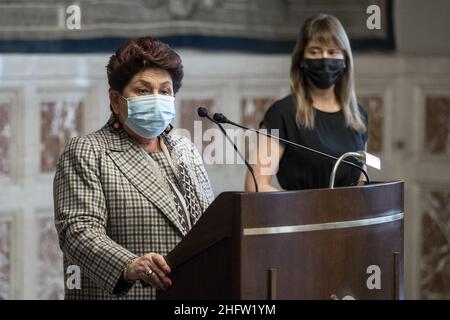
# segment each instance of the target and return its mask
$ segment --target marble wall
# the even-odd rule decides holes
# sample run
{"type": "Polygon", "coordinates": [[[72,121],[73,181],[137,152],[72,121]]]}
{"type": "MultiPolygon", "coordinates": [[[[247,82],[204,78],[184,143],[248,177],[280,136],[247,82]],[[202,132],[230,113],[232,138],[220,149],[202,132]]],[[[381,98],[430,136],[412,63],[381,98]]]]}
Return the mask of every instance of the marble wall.
{"type": "MultiPolygon", "coordinates": [[[[0,196],[0,299],[59,299],[63,297],[62,258],[53,224],[52,180],[58,157],[70,137],[98,129],[108,120],[109,109],[105,71],[106,55],[65,56],[0,56],[0,62],[3,67],[0,76],[0,196]],[[28,68],[20,68],[26,61],[28,68]]],[[[362,55],[355,57],[357,77],[358,98],[369,114],[369,151],[381,156],[383,171],[370,173],[375,180],[392,180],[401,179],[406,181],[405,198],[406,209],[405,228],[405,281],[407,298],[450,298],[449,250],[450,242],[450,174],[450,58],[416,58],[362,55]]],[[[235,121],[251,127],[257,127],[271,103],[289,93],[289,55],[252,55],[232,53],[215,54],[186,51],[179,51],[184,61],[186,75],[181,89],[176,98],[177,112],[175,127],[193,132],[198,106],[205,106],[211,113],[222,112],[235,121]]],[[[244,165],[224,165],[214,164],[206,166],[216,195],[223,191],[243,190],[245,170],[244,165]]],[[[201,122],[203,130],[214,127],[212,123],[205,120],[201,122]]],[[[204,148],[210,143],[201,139],[200,146],[204,148]]]]}
{"type": "MultiPolygon", "coordinates": [[[[203,121],[200,121],[197,111],[198,107],[203,107],[207,109],[211,116],[216,112],[216,103],[215,99],[211,98],[200,99],[190,98],[183,98],[177,101],[178,107],[178,118],[179,128],[182,128],[188,130],[190,136],[189,137],[193,142],[195,134],[195,125],[197,122],[197,130],[201,130],[202,132],[215,127],[215,126],[212,122],[207,120],[203,121]]],[[[201,141],[201,143],[195,144],[201,153],[206,147],[206,141],[201,141]]]]}
{"type": "Polygon", "coordinates": [[[384,123],[383,98],[377,95],[371,96],[358,96],[358,101],[364,108],[367,111],[369,120],[368,125],[369,132],[368,139],[368,144],[367,148],[369,152],[380,154],[383,150],[383,135],[384,129],[383,127],[384,123]]]}
{"type": "Polygon", "coordinates": [[[242,98],[240,106],[241,110],[241,121],[243,125],[252,128],[259,128],[260,124],[264,117],[265,113],[274,102],[275,102],[276,98],[274,97],[252,97],[250,96],[242,98]]]}
{"type": "Polygon", "coordinates": [[[54,220],[52,216],[43,216],[38,219],[37,231],[39,232],[38,237],[39,244],[37,269],[38,268],[37,298],[46,300],[63,299],[64,285],[63,269],[61,264],[62,258],[62,253],[59,247],[57,234],[54,225],[54,220]]]}
{"type": "Polygon", "coordinates": [[[0,175],[8,176],[10,173],[10,151],[9,153],[10,136],[11,108],[11,104],[8,102],[0,102],[0,175]]]}
{"type": "MultiPolygon", "coordinates": [[[[450,189],[448,184],[444,186],[428,186],[423,189],[421,197],[422,224],[422,235],[421,252],[422,258],[420,266],[420,288],[421,298],[428,299],[450,299],[450,189]]],[[[425,128],[423,150],[425,156],[449,162],[450,156],[450,94],[446,95],[433,93],[426,96],[425,101],[425,128]]]]}
{"type": "Polygon", "coordinates": [[[79,135],[83,133],[83,102],[79,101],[74,101],[58,100],[56,99],[52,101],[42,101],[40,105],[41,127],[40,133],[41,135],[41,164],[40,166],[41,172],[53,172],[57,164],[58,158],[69,138],[79,135]]]}
{"type": "Polygon", "coordinates": [[[425,152],[430,155],[450,157],[450,96],[427,96],[425,103],[425,109],[426,128],[425,135],[425,152]]]}
{"type": "Polygon", "coordinates": [[[14,297],[11,289],[12,285],[12,272],[11,268],[12,258],[12,251],[11,242],[12,244],[11,222],[5,219],[0,219],[0,300],[9,299],[15,298],[14,297]]]}
{"type": "Polygon", "coordinates": [[[424,190],[422,197],[423,208],[422,209],[422,238],[421,251],[422,255],[420,267],[421,271],[420,278],[420,297],[423,299],[450,299],[450,188],[434,189],[424,190]]]}

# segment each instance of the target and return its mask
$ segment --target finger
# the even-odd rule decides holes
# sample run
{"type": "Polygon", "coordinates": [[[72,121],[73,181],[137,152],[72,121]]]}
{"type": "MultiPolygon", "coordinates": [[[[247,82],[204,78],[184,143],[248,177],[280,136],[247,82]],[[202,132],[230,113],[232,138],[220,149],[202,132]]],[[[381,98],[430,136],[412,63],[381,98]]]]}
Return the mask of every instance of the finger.
{"type": "Polygon", "coordinates": [[[155,274],[163,284],[167,287],[171,286],[172,284],[171,280],[166,275],[164,272],[153,260],[149,259],[149,266],[150,268],[155,274]]]}
{"type": "Polygon", "coordinates": [[[149,276],[148,272],[149,268],[147,268],[142,274],[142,279],[146,282],[148,283],[156,289],[165,291],[166,289],[166,288],[160,280],[155,272],[152,272],[149,276]]]}
{"type": "Polygon", "coordinates": [[[167,290],[172,284],[171,280],[170,279],[166,277],[165,279],[161,279],[158,273],[153,273],[152,278],[153,279],[162,286],[161,290],[167,290]]]}
{"type": "Polygon", "coordinates": [[[159,267],[161,269],[166,273],[164,274],[170,274],[171,270],[169,265],[167,263],[163,256],[162,256],[158,254],[154,254],[152,259],[159,267]]]}
{"type": "Polygon", "coordinates": [[[151,268],[149,267],[150,263],[148,257],[144,257],[140,262],[137,271],[139,278],[152,286],[158,289],[163,289],[163,287],[162,283],[161,283],[156,282],[160,279],[156,276],[151,268]],[[152,273],[149,275],[147,271],[152,270],[152,273]],[[156,277],[156,281],[152,279],[156,277]]]}
{"type": "Polygon", "coordinates": [[[146,269],[150,268],[155,274],[159,279],[161,283],[163,283],[166,287],[170,287],[172,285],[172,281],[168,278],[164,272],[159,266],[159,265],[154,262],[154,259],[157,254],[152,253],[150,254],[145,255],[145,259],[146,269]]]}

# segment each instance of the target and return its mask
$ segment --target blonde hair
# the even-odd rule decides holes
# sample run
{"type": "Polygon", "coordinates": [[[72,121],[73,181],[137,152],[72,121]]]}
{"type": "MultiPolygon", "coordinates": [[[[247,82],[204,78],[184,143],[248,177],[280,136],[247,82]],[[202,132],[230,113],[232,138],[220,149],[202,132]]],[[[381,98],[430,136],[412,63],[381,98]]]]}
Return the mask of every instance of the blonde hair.
{"type": "Polygon", "coordinates": [[[354,86],[354,67],[350,43],[347,35],[342,25],[336,17],[325,14],[319,14],[308,19],[304,24],[300,32],[293,52],[290,71],[291,85],[291,92],[296,102],[297,108],[296,121],[300,125],[310,129],[314,128],[314,114],[312,104],[312,99],[307,88],[306,80],[301,67],[301,64],[304,58],[304,51],[309,42],[313,40],[323,44],[327,44],[334,43],[344,52],[345,66],[344,72],[340,80],[335,85],[335,93],[338,102],[342,107],[347,127],[350,127],[358,132],[365,132],[366,128],[358,107],[354,86]]]}

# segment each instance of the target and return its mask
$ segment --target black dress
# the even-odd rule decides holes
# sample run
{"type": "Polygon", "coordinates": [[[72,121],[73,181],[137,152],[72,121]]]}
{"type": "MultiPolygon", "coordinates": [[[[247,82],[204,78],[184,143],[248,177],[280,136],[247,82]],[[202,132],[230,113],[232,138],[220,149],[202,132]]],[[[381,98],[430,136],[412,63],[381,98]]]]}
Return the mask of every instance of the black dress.
{"type": "MultiPolygon", "coordinates": [[[[314,149],[338,157],[347,152],[351,151],[364,150],[367,139],[367,132],[359,133],[346,126],[343,111],[331,113],[321,111],[314,108],[315,116],[315,124],[313,130],[297,126],[296,119],[296,106],[294,98],[290,95],[274,103],[267,111],[261,125],[268,129],[279,129],[279,137],[314,149]]],[[[281,187],[286,190],[294,190],[320,188],[328,188],[330,176],[335,161],[305,150],[299,149],[289,145],[285,145],[285,151],[280,161],[277,177],[281,187]]],[[[347,186],[357,183],[361,172],[357,169],[341,163],[335,179],[335,186],[347,186]]],[[[367,127],[368,116],[366,110],[359,106],[367,127]]],[[[357,162],[351,158],[347,158],[348,161],[357,162]]]]}

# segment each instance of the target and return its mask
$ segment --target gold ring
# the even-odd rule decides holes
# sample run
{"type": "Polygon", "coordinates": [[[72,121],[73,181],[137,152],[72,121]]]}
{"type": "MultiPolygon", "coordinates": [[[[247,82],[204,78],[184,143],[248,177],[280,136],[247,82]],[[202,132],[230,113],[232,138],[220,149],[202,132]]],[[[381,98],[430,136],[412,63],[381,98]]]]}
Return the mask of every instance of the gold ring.
{"type": "Polygon", "coordinates": [[[153,270],[149,269],[146,271],[146,275],[149,277],[151,277],[153,274],[154,273],[153,270]]]}

